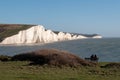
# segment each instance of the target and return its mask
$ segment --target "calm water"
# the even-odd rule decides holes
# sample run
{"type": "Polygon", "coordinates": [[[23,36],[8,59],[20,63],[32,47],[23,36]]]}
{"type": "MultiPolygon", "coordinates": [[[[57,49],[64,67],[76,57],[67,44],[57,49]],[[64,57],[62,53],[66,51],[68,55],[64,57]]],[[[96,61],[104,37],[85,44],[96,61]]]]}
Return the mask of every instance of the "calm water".
{"type": "Polygon", "coordinates": [[[65,50],[75,54],[81,57],[82,58],[92,56],[90,55],[95,54],[101,59],[98,61],[114,62],[120,62],[120,38],[106,38],[102,39],[92,39],[78,40],[68,41],[53,43],[48,44],[44,45],[43,44],[31,45],[22,45],[14,46],[16,45],[2,46],[1,44],[0,49],[0,54],[11,55],[20,54],[18,53],[28,52],[40,49],[47,48],[54,48],[62,50],[65,50]]]}

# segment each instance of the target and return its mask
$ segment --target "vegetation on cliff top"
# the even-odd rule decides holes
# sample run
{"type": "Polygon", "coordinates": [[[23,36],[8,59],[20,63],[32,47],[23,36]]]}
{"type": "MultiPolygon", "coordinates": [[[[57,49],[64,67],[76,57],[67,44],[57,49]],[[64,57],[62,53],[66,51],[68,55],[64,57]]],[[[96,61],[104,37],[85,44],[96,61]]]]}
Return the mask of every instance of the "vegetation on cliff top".
{"type": "Polygon", "coordinates": [[[21,24],[0,24],[0,43],[3,39],[4,41],[4,38],[17,34],[20,30],[24,30],[29,28],[34,25],[21,24]]]}

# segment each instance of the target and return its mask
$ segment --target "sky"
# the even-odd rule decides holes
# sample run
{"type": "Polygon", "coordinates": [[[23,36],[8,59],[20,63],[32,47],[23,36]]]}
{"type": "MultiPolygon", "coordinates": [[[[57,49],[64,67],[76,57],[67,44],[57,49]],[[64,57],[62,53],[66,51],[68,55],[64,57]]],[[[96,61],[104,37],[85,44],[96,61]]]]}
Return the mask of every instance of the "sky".
{"type": "Polygon", "coordinates": [[[96,33],[101,35],[104,37],[120,37],[120,0],[0,0],[0,23],[3,24],[33,24],[42,25],[47,29],[49,29],[59,31],[72,32],[76,33],[89,34],[94,34],[96,33]]]}

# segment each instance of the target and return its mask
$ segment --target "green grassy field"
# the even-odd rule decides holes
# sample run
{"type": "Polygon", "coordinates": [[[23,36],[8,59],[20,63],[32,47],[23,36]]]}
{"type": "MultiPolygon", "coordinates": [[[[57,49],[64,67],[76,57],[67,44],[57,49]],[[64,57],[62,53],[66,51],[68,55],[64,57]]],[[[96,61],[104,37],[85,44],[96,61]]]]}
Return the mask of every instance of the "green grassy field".
{"type": "MultiPolygon", "coordinates": [[[[30,62],[25,62],[15,61],[11,62],[11,61],[9,62],[0,62],[0,80],[120,80],[120,68],[100,68],[99,66],[95,67],[81,67],[77,68],[65,67],[53,67],[47,66],[31,65],[33,66],[28,65],[29,63],[30,62]]],[[[100,63],[98,64],[103,66],[104,65],[108,63],[100,63]]]]}

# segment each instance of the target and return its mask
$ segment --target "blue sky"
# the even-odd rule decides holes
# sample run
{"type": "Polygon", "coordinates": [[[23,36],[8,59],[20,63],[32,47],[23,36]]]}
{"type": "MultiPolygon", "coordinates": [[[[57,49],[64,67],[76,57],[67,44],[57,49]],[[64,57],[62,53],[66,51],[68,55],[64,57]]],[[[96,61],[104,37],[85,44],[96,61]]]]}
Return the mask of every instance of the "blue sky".
{"type": "Polygon", "coordinates": [[[74,32],[78,33],[91,34],[96,33],[100,34],[105,37],[120,37],[120,0],[0,0],[0,23],[8,23],[14,24],[12,23],[19,24],[40,24],[44,26],[48,29],[56,30],[59,31],[74,32]]]}

